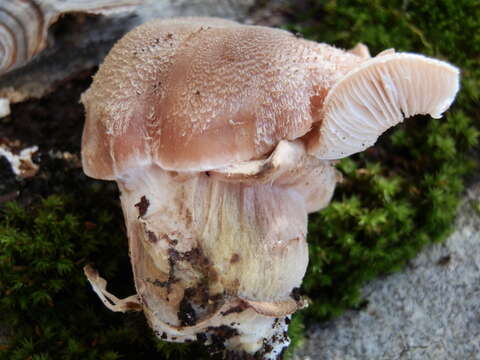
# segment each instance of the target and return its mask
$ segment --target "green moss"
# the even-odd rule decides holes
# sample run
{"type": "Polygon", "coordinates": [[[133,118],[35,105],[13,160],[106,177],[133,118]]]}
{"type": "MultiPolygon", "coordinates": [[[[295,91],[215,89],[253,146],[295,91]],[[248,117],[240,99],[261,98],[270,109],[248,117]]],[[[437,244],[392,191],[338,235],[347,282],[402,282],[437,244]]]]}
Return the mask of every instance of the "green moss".
{"type": "Polygon", "coordinates": [[[119,211],[107,212],[108,205],[95,198],[96,193],[92,191],[90,200],[64,195],[53,195],[40,200],[27,210],[16,203],[7,203],[0,211],[0,322],[10,330],[9,343],[0,347],[0,359],[16,360],[25,359],[79,359],[106,360],[143,358],[174,359],[182,353],[191,355],[199,349],[188,348],[184,345],[165,345],[154,337],[142,314],[118,314],[108,311],[98,299],[87,282],[82,270],[83,266],[93,261],[107,278],[116,279],[110,285],[124,296],[134,293],[133,283],[126,282],[121,279],[131,279],[128,251],[119,211]],[[100,206],[92,206],[96,201],[100,206]]]}
{"type": "Polygon", "coordinates": [[[290,346],[287,349],[284,354],[284,359],[291,359],[293,356],[295,348],[302,346],[305,340],[304,331],[305,331],[304,318],[302,312],[296,312],[292,317],[289,327],[288,331],[291,342],[290,346]]]}
{"type": "Polygon", "coordinates": [[[471,200],[471,202],[470,203],[472,208],[479,217],[480,215],[480,200],[471,200]]]}
{"type": "Polygon", "coordinates": [[[359,155],[341,161],[338,166],[344,176],[344,182],[338,186],[332,204],[326,209],[310,218],[309,230],[310,256],[311,262],[304,284],[305,291],[315,301],[306,311],[306,318],[317,321],[341,314],[345,309],[361,306],[360,288],[368,280],[376,276],[398,270],[427,244],[444,240],[450,232],[466,175],[470,174],[475,167],[472,148],[478,145],[480,119],[477,111],[480,88],[480,5],[477,1],[317,1],[311,0],[291,8],[291,30],[301,32],[308,38],[349,49],[359,42],[366,43],[373,55],[392,46],[398,51],[418,52],[449,61],[462,69],[462,89],[452,109],[440,121],[418,115],[381,137],[377,146],[359,155]]]}

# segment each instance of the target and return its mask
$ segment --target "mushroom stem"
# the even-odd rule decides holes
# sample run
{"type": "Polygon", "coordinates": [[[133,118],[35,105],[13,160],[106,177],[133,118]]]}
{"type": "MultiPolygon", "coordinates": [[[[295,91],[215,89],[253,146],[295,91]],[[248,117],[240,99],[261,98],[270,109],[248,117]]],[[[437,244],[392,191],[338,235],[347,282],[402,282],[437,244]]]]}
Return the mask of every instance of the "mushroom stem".
{"type": "Polygon", "coordinates": [[[308,251],[306,242],[307,222],[307,205],[301,193],[290,187],[273,184],[249,184],[225,182],[204,173],[186,174],[165,171],[154,165],[132,171],[118,179],[128,233],[131,258],[136,288],[148,321],[161,338],[179,342],[195,339],[199,333],[218,340],[218,328],[230,329],[222,338],[222,346],[252,353],[264,351],[264,343],[274,353],[280,352],[290,342],[283,334],[287,328],[286,322],[274,319],[287,316],[305,305],[304,300],[296,297],[294,289],[300,287],[308,262],[308,251]],[[227,326],[225,316],[231,316],[227,326]]]}
{"type": "MultiPolygon", "coordinates": [[[[160,338],[179,342],[198,339],[217,350],[244,351],[259,359],[277,359],[289,341],[284,335],[290,314],[305,304],[295,290],[300,286],[308,261],[306,238],[308,213],[322,209],[330,202],[339,175],[333,166],[335,160],[365,149],[373,144],[381,133],[409,116],[419,113],[438,117],[452,102],[458,89],[458,69],[446,63],[412,54],[396,54],[391,49],[371,59],[367,46],[360,44],[349,52],[298,38],[285,31],[209,18],[183,18],[153,21],[136,28],[116,44],[100,68],[91,87],[81,96],[87,113],[82,143],[82,163],[86,174],[93,177],[117,181],[122,193],[121,199],[128,232],[130,252],[138,298],[150,324],[160,338]]],[[[106,291],[106,284],[98,276],[92,284],[108,307],[124,311],[124,303],[106,291]]]]}

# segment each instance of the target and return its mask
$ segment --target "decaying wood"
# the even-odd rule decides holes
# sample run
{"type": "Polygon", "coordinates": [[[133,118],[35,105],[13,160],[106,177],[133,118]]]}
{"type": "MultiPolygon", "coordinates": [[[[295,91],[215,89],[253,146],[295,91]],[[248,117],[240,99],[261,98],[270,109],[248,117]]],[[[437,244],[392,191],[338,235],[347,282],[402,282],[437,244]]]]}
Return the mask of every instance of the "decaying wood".
{"type": "Polygon", "coordinates": [[[133,10],[142,0],[85,0],[81,1],[41,0],[12,0],[0,3],[0,74],[19,68],[44,49],[47,45],[48,29],[63,15],[69,13],[77,13],[108,14],[133,10]]]}
{"type": "Polygon", "coordinates": [[[0,4],[0,45],[0,98],[6,99],[12,104],[31,98],[39,98],[53,90],[59,84],[80,72],[98,65],[116,40],[132,28],[154,18],[165,18],[177,16],[216,16],[240,20],[244,19],[255,0],[166,0],[162,1],[150,0],[33,0],[25,1],[15,0],[0,4]]]}

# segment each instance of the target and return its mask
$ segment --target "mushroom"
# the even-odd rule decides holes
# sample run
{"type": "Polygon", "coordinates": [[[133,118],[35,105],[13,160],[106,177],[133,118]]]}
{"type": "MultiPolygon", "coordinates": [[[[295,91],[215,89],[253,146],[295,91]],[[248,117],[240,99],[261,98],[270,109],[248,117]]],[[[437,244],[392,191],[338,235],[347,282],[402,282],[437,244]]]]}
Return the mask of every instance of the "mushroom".
{"type": "Polygon", "coordinates": [[[350,52],[299,38],[286,31],[210,18],[180,18],[149,22],[131,31],[115,45],[96,74],[92,86],[81,96],[87,115],[82,142],[82,160],[85,173],[91,177],[116,181],[121,191],[121,201],[128,233],[131,261],[137,294],[122,300],[106,291],[106,282],[90,267],[84,271],[99,297],[113,311],[142,310],[156,335],[165,340],[180,342],[199,340],[213,350],[248,354],[258,359],[278,359],[289,342],[286,332],[291,314],[308,303],[298,292],[308,264],[307,231],[307,214],[324,208],[329,202],[339,177],[332,160],[360,151],[373,144],[380,134],[406,117],[419,113],[439,116],[452,102],[458,89],[458,70],[449,64],[417,55],[388,53],[372,58],[363,44],[350,52]]]}

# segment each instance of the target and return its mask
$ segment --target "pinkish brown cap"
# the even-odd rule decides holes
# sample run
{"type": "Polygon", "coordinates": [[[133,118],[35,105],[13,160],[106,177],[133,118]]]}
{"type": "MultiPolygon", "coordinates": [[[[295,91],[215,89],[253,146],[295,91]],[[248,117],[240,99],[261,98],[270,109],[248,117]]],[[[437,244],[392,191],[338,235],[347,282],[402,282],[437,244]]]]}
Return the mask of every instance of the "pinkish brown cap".
{"type": "Polygon", "coordinates": [[[85,172],[92,177],[112,179],[134,167],[154,163],[167,170],[190,171],[210,170],[261,157],[271,152],[281,139],[292,140],[304,136],[319,119],[315,119],[328,89],[349,70],[361,62],[362,58],[332,47],[297,38],[287,31],[256,26],[248,26],[225,20],[205,18],[184,18],[149,22],[132,31],[116,44],[95,76],[92,87],[81,97],[86,109],[86,124],[83,137],[83,163],[85,172]]]}

